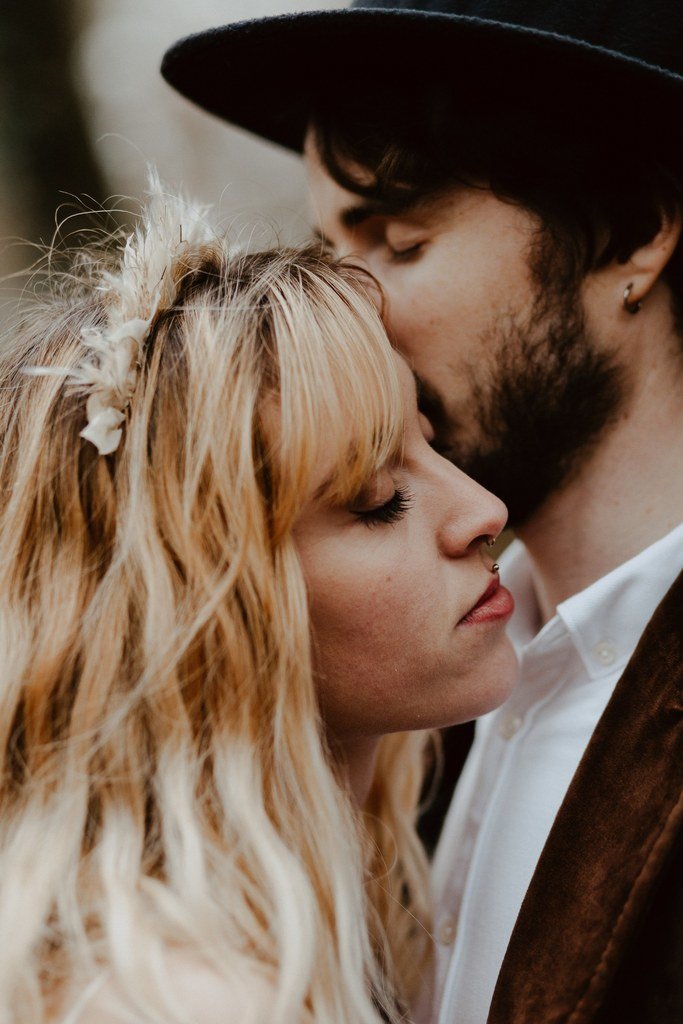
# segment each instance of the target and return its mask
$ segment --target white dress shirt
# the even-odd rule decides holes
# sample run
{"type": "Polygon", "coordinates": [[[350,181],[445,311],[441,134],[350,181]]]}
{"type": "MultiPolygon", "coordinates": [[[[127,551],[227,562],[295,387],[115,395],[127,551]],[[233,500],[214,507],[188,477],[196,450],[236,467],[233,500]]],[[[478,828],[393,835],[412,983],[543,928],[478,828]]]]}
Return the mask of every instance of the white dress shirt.
{"type": "Polygon", "coordinates": [[[505,705],[478,721],[475,740],[449,811],[435,858],[433,877],[437,955],[434,1020],[441,1024],[485,1024],[498,975],[517,915],[553,821],[594,729],[653,612],[683,567],[683,525],[626,563],[558,606],[556,615],[538,632],[539,610],[531,581],[530,561],[523,545],[516,540],[501,558],[501,576],[515,597],[516,607],[509,629],[521,663],[521,681],[505,705]]]}

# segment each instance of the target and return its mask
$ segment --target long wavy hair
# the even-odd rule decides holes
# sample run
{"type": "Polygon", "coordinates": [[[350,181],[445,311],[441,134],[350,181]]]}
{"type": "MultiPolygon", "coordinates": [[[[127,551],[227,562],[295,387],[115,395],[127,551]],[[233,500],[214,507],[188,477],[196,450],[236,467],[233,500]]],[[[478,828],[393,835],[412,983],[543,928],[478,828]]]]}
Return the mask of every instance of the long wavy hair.
{"type": "Polygon", "coordinates": [[[402,399],[392,352],[362,273],[312,248],[236,256],[218,239],[201,247],[185,247],[173,262],[173,302],[158,312],[150,328],[118,451],[104,457],[83,437],[84,394],[64,377],[29,375],[26,367],[76,368],[83,354],[82,331],[106,320],[108,299],[100,281],[121,257],[120,243],[83,254],[32,303],[4,340],[0,358],[0,747],[0,1022],[34,1024],[60,1018],[90,979],[106,973],[143,1020],[189,1024],[187,1011],[168,996],[169,950],[184,951],[238,988],[263,976],[273,1023],[368,1024],[401,1018],[418,980],[426,942],[425,863],[414,829],[425,742],[423,733],[383,739],[370,797],[361,814],[354,808],[328,749],[316,697],[306,590],[292,532],[325,453],[335,449],[329,499],[345,502],[403,443],[402,399]]]}

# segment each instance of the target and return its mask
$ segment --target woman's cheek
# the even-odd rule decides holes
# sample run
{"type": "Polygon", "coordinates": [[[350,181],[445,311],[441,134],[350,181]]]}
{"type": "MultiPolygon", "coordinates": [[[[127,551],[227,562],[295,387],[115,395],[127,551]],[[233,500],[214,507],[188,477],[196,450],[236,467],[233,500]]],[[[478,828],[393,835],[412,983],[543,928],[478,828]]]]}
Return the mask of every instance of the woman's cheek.
{"type": "Polygon", "coordinates": [[[416,573],[406,566],[382,574],[364,571],[360,564],[356,570],[322,589],[319,599],[311,604],[311,620],[320,640],[335,646],[337,657],[340,646],[344,660],[356,658],[373,659],[373,668],[376,673],[382,657],[391,656],[400,648],[406,657],[405,644],[409,637],[419,638],[423,636],[433,618],[433,606],[430,611],[430,581],[420,581],[416,573]]]}

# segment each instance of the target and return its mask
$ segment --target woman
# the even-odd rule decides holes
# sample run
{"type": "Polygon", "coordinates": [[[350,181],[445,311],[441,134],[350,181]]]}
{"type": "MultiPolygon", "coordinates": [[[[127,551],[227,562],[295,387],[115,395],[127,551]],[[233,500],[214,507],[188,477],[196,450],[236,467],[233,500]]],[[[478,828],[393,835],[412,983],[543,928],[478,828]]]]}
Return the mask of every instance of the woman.
{"type": "Polygon", "coordinates": [[[250,1022],[366,1024],[399,1019],[421,980],[428,943],[422,854],[413,829],[426,729],[468,719],[499,704],[508,693],[516,668],[503,628],[511,603],[481,545],[504,525],[504,507],[429,448],[429,425],[418,417],[411,375],[390,347],[376,310],[372,285],[361,272],[314,251],[235,255],[204,228],[201,216],[157,188],[137,230],[122,249],[83,254],[5,342],[1,366],[0,571],[2,779],[0,825],[0,1019],[3,1023],[250,1022]]]}

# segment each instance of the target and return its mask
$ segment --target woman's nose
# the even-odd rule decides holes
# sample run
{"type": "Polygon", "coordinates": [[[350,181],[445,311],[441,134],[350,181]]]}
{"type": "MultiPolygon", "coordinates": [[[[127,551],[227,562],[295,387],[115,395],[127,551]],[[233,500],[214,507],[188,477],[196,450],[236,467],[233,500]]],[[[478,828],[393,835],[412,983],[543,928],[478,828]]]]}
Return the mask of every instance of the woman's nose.
{"type": "Polygon", "coordinates": [[[448,505],[444,505],[445,513],[439,527],[438,541],[441,550],[447,557],[461,557],[476,549],[490,537],[497,537],[503,529],[507,521],[507,508],[501,500],[455,467],[449,464],[451,483],[448,505]]]}

